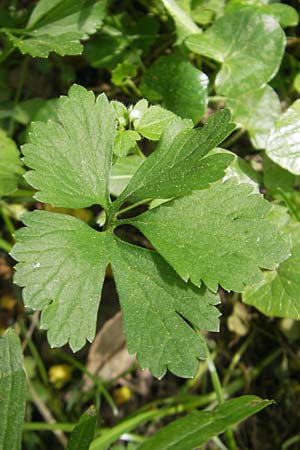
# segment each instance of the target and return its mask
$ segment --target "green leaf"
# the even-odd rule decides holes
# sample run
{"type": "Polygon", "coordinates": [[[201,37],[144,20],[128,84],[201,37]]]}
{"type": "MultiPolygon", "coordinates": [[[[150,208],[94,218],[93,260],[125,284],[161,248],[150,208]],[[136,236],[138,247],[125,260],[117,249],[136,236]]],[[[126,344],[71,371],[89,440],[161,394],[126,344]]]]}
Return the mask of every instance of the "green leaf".
{"type": "MultiPolygon", "coordinates": [[[[179,0],[162,0],[162,2],[167,11],[174,21],[176,26],[177,36],[177,43],[181,43],[185,38],[191,34],[201,32],[201,30],[195,23],[188,12],[184,5],[181,5],[179,0]]],[[[185,4],[186,2],[180,2],[185,4]]]]}
{"type": "Polygon", "coordinates": [[[253,146],[258,149],[265,149],[270,131],[274,124],[276,119],[280,116],[281,110],[279,98],[273,89],[268,85],[267,85],[259,89],[248,93],[241,94],[236,97],[229,98],[227,105],[232,110],[233,120],[239,125],[248,131],[253,146]]]}
{"type": "Polygon", "coordinates": [[[129,79],[134,78],[137,74],[137,68],[132,64],[125,61],[126,62],[119,63],[113,71],[111,80],[114,85],[119,86],[124,86],[128,80],[129,79]]]}
{"type": "Polygon", "coordinates": [[[22,53],[28,53],[34,57],[48,57],[49,53],[53,51],[63,56],[81,54],[83,50],[83,46],[80,42],[81,39],[87,39],[89,35],[95,33],[102,24],[105,16],[108,0],[86,0],[84,3],[79,0],[40,0],[33,11],[23,37],[19,38],[8,31],[8,35],[15,46],[19,48],[22,53]]]}
{"type": "Polygon", "coordinates": [[[59,108],[57,112],[57,120],[50,120],[46,123],[38,122],[31,124],[30,143],[23,146],[24,162],[29,168],[33,169],[26,174],[26,180],[39,191],[35,196],[38,200],[57,206],[71,208],[79,208],[99,204],[105,207],[109,205],[108,182],[111,162],[115,123],[115,114],[104,93],[95,100],[94,94],[77,85],[73,85],[69,91],[68,97],[61,97],[59,101],[59,108]]]}
{"type": "Polygon", "coordinates": [[[141,139],[140,134],[133,130],[119,130],[116,132],[114,144],[113,151],[116,156],[120,158],[127,156],[130,152],[132,152],[136,149],[137,145],[137,141],[141,139]]]}
{"type": "Polygon", "coordinates": [[[243,159],[239,157],[235,154],[227,150],[219,148],[215,148],[210,154],[215,153],[224,153],[232,155],[234,159],[231,163],[226,169],[225,174],[223,181],[230,179],[234,179],[236,183],[241,184],[248,184],[252,186],[253,192],[259,193],[259,182],[261,181],[260,176],[251,166],[250,164],[243,159]]]}
{"type": "Polygon", "coordinates": [[[28,21],[27,28],[31,28],[40,20],[48,14],[58,6],[62,3],[62,0],[39,0],[37,4],[33,10],[28,21]]]}
{"type": "Polygon", "coordinates": [[[71,435],[67,445],[66,450],[89,450],[89,447],[94,437],[96,426],[97,419],[97,415],[96,411],[94,407],[90,407],[80,418],[79,422],[75,427],[71,435]]]}
{"type": "Polygon", "coordinates": [[[148,198],[168,198],[187,194],[196,189],[201,189],[222,177],[226,168],[232,160],[232,156],[227,154],[219,154],[207,156],[208,152],[219,144],[230,134],[234,127],[230,121],[231,116],[228,110],[222,110],[210,117],[204,127],[190,130],[180,118],[173,121],[165,131],[155,151],[144,162],[118,200],[120,203],[126,199],[134,202],[148,198]]]}
{"type": "Polygon", "coordinates": [[[276,3],[269,3],[271,4],[261,6],[261,11],[267,14],[271,15],[280,23],[283,28],[288,27],[292,27],[297,25],[299,21],[298,11],[291,6],[286,4],[276,3]]]}
{"type": "Polygon", "coordinates": [[[102,29],[93,39],[88,41],[85,47],[84,54],[88,62],[92,67],[97,68],[113,69],[119,62],[127,61],[136,64],[141,64],[140,56],[146,53],[157,38],[159,33],[159,24],[155,17],[145,15],[139,18],[134,22],[132,17],[124,12],[120,14],[108,16],[102,29]]]}
{"type": "Polygon", "coordinates": [[[141,89],[143,93],[149,100],[160,102],[168,109],[183,118],[191,118],[195,124],[199,121],[205,112],[207,104],[207,96],[208,78],[204,73],[194,67],[184,58],[174,55],[169,56],[163,56],[157,59],[150,68],[146,71],[141,89]]]}
{"type": "Polygon", "coordinates": [[[69,55],[77,55],[82,53],[83,47],[80,43],[78,39],[76,34],[72,33],[66,33],[58,36],[40,35],[39,36],[25,39],[16,37],[10,33],[6,33],[14,46],[19,48],[22,54],[29,54],[33,57],[47,58],[50,52],[54,52],[62,56],[69,55]]]}
{"type": "Polygon", "coordinates": [[[109,261],[109,256],[107,252],[108,241],[110,236],[106,233],[100,233],[74,217],[42,211],[35,211],[22,216],[22,220],[27,227],[17,231],[16,236],[18,243],[13,247],[12,256],[19,262],[16,267],[15,282],[20,286],[24,286],[23,297],[26,306],[35,310],[43,310],[41,318],[41,328],[48,331],[48,340],[52,347],[61,346],[69,342],[72,351],[77,351],[85,344],[85,340],[93,341],[95,333],[97,314],[106,267],[109,261]]]}
{"type": "Polygon", "coordinates": [[[142,367],[150,367],[153,374],[158,377],[163,376],[167,368],[177,375],[187,377],[193,376],[197,368],[198,357],[205,358],[205,352],[200,338],[182,317],[202,329],[217,330],[219,311],[213,306],[219,302],[216,296],[203,289],[199,291],[191,285],[184,283],[159,255],[151,251],[130,245],[116,238],[109,232],[98,232],[74,217],[43,211],[24,214],[23,220],[27,227],[16,232],[17,243],[12,252],[12,256],[17,260],[15,282],[24,287],[23,296],[26,307],[42,310],[41,321],[41,329],[48,329],[48,340],[52,347],[61,346],[69,342],[73,351],[79,350],[85,343],[86,339],[90,341],[94,338],[98,309],[106,266],[111,263],[122,307],[125,331],[129,352],[136,353],[142,367]]]}
{"type": "Polygon", "coordinates": [[[292,244],[291,255],[287,260],[282,263],[276,271],[265,272],[262,281],[255,285],[247,287],[243,295],[243,301],[255,307],[268,316],[282,317],[300,320],[300,294],[299,290],[300,276],[300,230],[299,225],[294,225],[292,236],[292,244]]]}
{"type": "MultiPolygon", "coordinates": [[[[169,123],[174,120],[176,116],[171,112],[159,106],[151,106],[139,117],[134,122],[135,129],[143,136],[150,140],[158,141],[161,136],[163,132],[169,123]]],[[[132,112],[131,113],[131,117],[133,117],[132,112]]],[[[136,111],[136,109],[133,110],[136,111]]]]}
{"type": "Polygon", "coordinates": [[[118,159],[118,160],[113,166],[111,172],[109,184],[110,191],[113,196],[118,197],[128,184],[134,174],[140,166],[144,161],[144,159],[136,155],[130,155],[123,158],[118,159]]]}
{"type": "Polygon", "coordinates": [[[198,24],[202,25],[206,25],[212,22],[214,18],[218,18],[224,14],[224,6],[225,0],[192,0],[192,7],[191,14],[194,21],[198,24]]]}
{"type": "Polygon", "coordinates": [[[122,310],[127,346],[130,353],[136,353],[139,363],[143,368],[150,367],[153,375],[160,378],[164,375],[167,369],[178,376],[185,377],[190,377],[194,375],[198,366],[198,359],[207,357],[205,347],[196,332],[188,325],[187,321],[201,329],[217,331],[219,327],[218,318],[220,313],[213,305],[219,304],[219,298],[204,289],[199,290],[192,285],[183,282],[172,269],[168,267],[164,261],[157,253],[116,240],[116,248],[113,255],[112,268],[118,291],[122,310]]]}
{"type": "Polygon", "coordinates": [[[150,241],[159,252],[184,280],[190,279],[194,284],[199,286],[202,280],[209,289],[216,291],[218,283],[226,290],[240,292],[244,290],[245,285],[253,284],[262,278],[260,268],[274,269],[277,264],[289,256],[289,247],[284,238],[275,225],[268,220],[268,214],[272,206],[258,194],[254,194],[252,186],[242,184],[238,185],[229,179],[227,182],[219,182],[204,190],[194,192],[192,195],[171,201],[151,210],[137,217],[131,221],[150,241]]]}
{"type": "Polygon", "coordinates": [[[280,189],[285,192],[292,192],[296,184],[296,176],[274,163],[265,155],[263,162],[264,171],[263,174],[263,178],[264,184],[269,191],[276,193],[280,189]]]}
{"type": "Polygon", "coordinates": [[[278,118],[270,133],[267,145],[267,154],[270,159],[285,169],[296,175],[300,175],[300,135],[299,124],[300,104],[300,100],[296,100],[288,109],[285,113],[278,118]]]}
{"type": "Polygon", "coordinates": [[[263,400],[256,396],[246,395],[228,401],[218,406],[212,411],[196,411],[182,418],[176,420],[161,429],[140,446],[138,450],[193,450],[199,448],[199,446],[206,443],[213,437],[222,433],[232,426],[259,412],[273,402],[268,400],[263,400]]]}
{"type": "Polygon", "coordinates": [[[195,53],[201,54],[217,61],[222,65],[215,82],[218,93],[234,97],[259,88],[272,79],[277,72],[281,62],[285,44],[285,36],[277,21],[270,16],[261,13],[250,7],[226,15],[217,20],[208,30],[201,34],[189,36],[185,42],[188,48],[195,53]]]}
{"type": "Polygon", "coordinates": [[[22,164],[19,156],[19,152],[16,145],[14,141],[8,137],[4,131],[0,129],[0,197],[8,195],[16,190],[20,176],[23,172],[22,164]]]}
{"type": "Polygon", "coordinates": [[[0,420],[0,450],[20,450],[23,425],[25,414],[26,392],[26,378],[23,369],[23,360],[22,351],[19,339],[17,335],[12,329],[8,329],[0,339],[0,389],[1,397],[0,420]]]}
{"type": "Polygon", "coordinates": [[[283,28],[287,27],[296,26],[299,20],[298,13],[293,7],[286,4],[284,4],[262,0],[231,0],[226,7],[226,12],[233,11],[251,5],[251,7],[265,14],[268,14],[272,16],[280,23],[283,28]]]}
{"type": "Polygon", "coordinates": [[[89,34],[95,33],[102,23],[106,13],[107,4],[107,0],[86,0],[83,2],[79,0],[53,0],[40,0],[32,14],[26,29],[34,31],[34,35],[40,35],[59,36],[68,33],[76,33],[79,39],[87,38],[89,34]]]}

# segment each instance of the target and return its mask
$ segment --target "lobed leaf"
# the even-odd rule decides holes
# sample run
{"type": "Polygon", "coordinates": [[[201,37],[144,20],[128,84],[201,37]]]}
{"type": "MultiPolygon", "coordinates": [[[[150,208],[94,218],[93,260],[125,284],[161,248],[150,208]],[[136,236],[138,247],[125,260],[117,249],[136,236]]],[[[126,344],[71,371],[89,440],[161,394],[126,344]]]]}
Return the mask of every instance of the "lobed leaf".
{"type": "Polygon", "coordinates": [[[97,314],[106,267],[111,262],[123,313],[124,327],[130,353],[136,353],[142,367],[149,367],[154,375],[158,377],[163,376],[168,368],[177,375],[186,377],[193,376],[197,368],[198,357],[205,358],[205,352],[200,338],[183,318],[201,329],[217,330],[219,311],[213,306],[219,302],[216,296],[203,289],[199,291],[192,286],[181,281],[173,270],[155,252],[130,245],[116,238],[109,232],[98,232],[74,217],[42,211],[24,214],[23,219],[27,227],[17,231],[17,242],[11,255],[17,260],[15,282],[24,287],[23,294],[25,306],[34,309],[42,309],[41,328],[48,330],[48,340],[52,347],[61,346],[69,342],[73,351],[78,351],[85,343],[85,339],[92,341],[95,335],[97,314]]]}
{"type": "Polygon", "coordinates": [[[73,85],[69,91],[68,97],[61,97],[59,101],[59,108],[57,112],[57,120],[50,120],[46,123],[38,122],[31,124],[30,143],[23,146],[24,162],[32,170],[27,173],[25,177],[28,182],[39,191],[34,197],[38,200],[56,206],[74,208],[79,208],[97,204],[107,207],[109,203],[108,182],[111,163],[115,126],[115,114],[104,93],[96,99],[93,93],[78,85],[73,85]]]}
{"type": "Polygon", "coordinates": [[[159,106],[150,106],[141,116],[141,117],[134,120],[134,127],[141,135],[150,140],[158,141],[169,123],[173,121],[176,117],[172,112],[165,109],[159,106]]]}
{"type": "Polygon", "coordinates": [[[109,257],[107,250],[109,243],[109,235],[105,233],[98,233],[80,220],[70,216],[42,211],[36,211],[22,215],[22,220],[27,227],[18,230],[16,234],[17,242],[12,251],[13,258],[19,261],[16,267],[15,282],[23,288],[23,297],[26,307],[36,310],[42,310],[41,321],[41,328],[48,331],[48,340],[52,347],[61,346],[69,342],[73,351],[79,350],[85,343],[86,339],[91,342],[95,335],[97,313],[100,301],[102,286],[109,257]]]}
{"type": "Polygon", "coordinates": [[[282,261],[289,256],[289,247],[284,238],[275,225],[270,222],[267,216],[271,208],[270,204],[259,194],[254,194],[252,186],[244,184],[237,185],[233,180],[216,183],[209,188],[194,192],[193,194],[164,204],[130,220],[150,241],[157,250],[185,281],[189,279],[198,287],[202,280],[208,288],[216,291],[218,283],[228,291],[242,292],[247,284],[253,284],[261,279],[261,273],[260,268],[273,269],[282,261]]]}
{"type": "Polygon", "coordinates": [[[199,337],[188,322],[200,329],[218,331],[219,325],[218,317],[221,313],[213,306],[219,303],[219,298],[208,291],[204,289],[199,290],[192,285],[184,283],[157,253],[116,240],[114,252],[112,259],[112,268],[120,300],[128,349],[130,353],[137,353],[138,362],[143,368],[150,367],[153,375],[160,378],[165,374],[167,368],[173,373],[182,377],[189,377],[195,374],[198,366],[198,358],[206,358],[206,349],[199,337]]]}
{"type": "Polygon", "coordinates": [[[78,0],[40,0],[32,12],[23,36],[20,39],[8,30],[7,33],[12,43],[19,48],[22,53],[29,53],[31,56],[44,58],[48,57],[50,52],[54,52],[63,55],[74,55],[81,54],[84,48],[79,40],[88,38],[89,35],[95,33],[102,24],[107,11],[108,0],[86,0],[82,1],[78,0]]]}
{"type": "Polygon", "coordinates": [[[19,38],[8,32],[7,31],[7,35],[9,39],[15,47],[18,47],[22,54],[29,54],[33,57],[47,58],[50,52],[54,52],[62,56],[69,55],[77,55],[82,53],[83,47],[79,41],[76,34],[72,33],[65,33],[61,35],[57,36],[40,35],[36,37],[35,36],[27,38],[28,39],[19,38]]]}
{"type": "Polygon", "coordinates": [[[165,131],[156,149],[141,166],[119,198],[118,203],[128,200],[133,202],[149,198],[168,198],[186,195],[196,189],[206,188],[210,183],[219,179],[224,175],[224,171],[232,160],[232,156],[227,154],[219,154],[207,156],[208,152],[219,144],[232,132],[234,125],[230,122],[231,116],[228,110],[222,110],[211,116],[203,128],[189,130],[183,120],[175,119],[165,131]]]}

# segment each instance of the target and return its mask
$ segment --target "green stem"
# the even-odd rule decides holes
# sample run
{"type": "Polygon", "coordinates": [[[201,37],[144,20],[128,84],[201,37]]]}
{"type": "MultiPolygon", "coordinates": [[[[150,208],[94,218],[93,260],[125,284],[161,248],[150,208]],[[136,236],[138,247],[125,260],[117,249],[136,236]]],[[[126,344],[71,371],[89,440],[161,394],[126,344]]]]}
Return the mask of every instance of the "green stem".
{"type": "Polygon", "coordinates": [[[242,128],[238,130],[237,129],[236,133],[231,136],[223,143],[223,147],[225,148],[229,148],[230,147],[243,135],[245,131],[244,128],[242,128]]]}
{"type": "Polygon", "coordinates": [[[131,79],[128,79],[126,82],[127,86],[131,88],[134,93],[139,98],[143,97],[142,96],[142,92],[140,90],[131,79]]]}
{"type": "Polygon", "coordinates": [[[227,385],[232,375],[235,368],[239,362],[244,352],[245,352],[252,341],[254,336],[255,332],[252,332],[234,355],[232,359],[228,369],[226,370],[226,374],[223,380],[223,386],[227,385]]]}
{"type": "Polygon", "coordinates": [[[169,14],[174,18],[175,22],[180,23],[189,34],[201,33],[202,30],[201,30],[191,18],[178,4],[179,3],[174,0],[161,0],[169,14]]]}
{"type": "Polygon", "coordinates": [[[10,252],[12,248],[12,244],[11,244],[7,241],[1,238],[0,239],[0,248],[7,252],[8,253],[10,252]]]}
{"type": "Polygon", "coordinates": [[[6,45],[6,46],[0,56],[0,64],[6,60],[9,55],[13,52],[14,48],[13,46],[6,45]]]}
{"type": "Polygon", "coordinates": [[[286,204],[286,205],[290,212],[292,217],[297,221],[300,222],[300,217],[297,211],[294,207],[289,199],[285,193],[281,188],[277,188],[278,191],[281,196],[286,204]]]}
{"type": "Polygon", "coordinates": [[[59,430],[64,432],[71,433],[73,430],[76,424],[66,423],[62,423],[54,422],[56,423],[35,422],[31,422],[29,423],[24,423],[23,428],[24,431],[50,431],[59,430]]]}
{"type": "MultiPolygon", "coordinates": [[[[213,360],[207,345],[206,346],[207,352],[208,368],[210,373],[211,379],[217,399],[219,404],[221,404],[225,401],[223,388],[213,360]]],[[[226,438],[228,446],[230,450],[237,450],[237,446],[234,435],[233,431],[230,427],[225,433],[226,438]]]]}
{"type": "MultiPolygon", "coordinates": [[[[20,74],[15,96],[14,101],[14,105],[15,107],[18,103],[21,97],[22,91],[26,76],[28,67],[29,59],[28,55],[26,55],[23,60],[21,65],[20,74]]],[[[11,138],[12,137],[14,133],[15,121],[14,114],[10,119],[8,127],[8,134],[11,138]]]]}
{"type": "Polygon", "coordinates": [[[40,356],[36,346],[35,345],[31,337],[32,336],[27,335],[27,329],[22,321],[20,320],[19,324],[23,335],[26,340],[29,349],[35,361],[42,380],[45,385],[48,385],[48,379],[47,372],[42,359],[40,356]]]}
{"type": "Polygon", "coordinates": [[[0,213],[2,217],[7,230],[11,236],[11,239],[14,243],[14,239],[13,236],[15,232],[15,228],[12,221],[7,213],[5,206],[2,206],[0,210],[0,213]]]}
{"type": "Polygon", "coordinates": [[[224,402],[224,395],[222,386],[217,372],[216,367],[209,351],[207,347],[207,356],[208,368],[210,373],[211,379],[216,396],[219,404],[225,403],[224,402]]]}
{"type": "Polygon", "coordinates": [[[90,378],[93,382],[94,384],[103,395],[106,400],[110,406],[114,415],[118,416],[119,412],[117,407],[113,399],[104,385],[99,378],[88,371],[83,364],[82,364],[74,358],[67,354],[62,352],[59,352],[60,356],[90,378]]]}
{"type": "Polygon", "coordinates": [[[32,197],[35,193],[36,192],[35,190],[23,189],[19,189],[9,195],[9,197],[13,198],[17,198],[30,197],[32,200],[32,197]]]}
{"type": "Polygon", "coordinates": [[[131,205],[118,211],[117,214],[118,216],[123,214],[134,209],[139,206],[149,203],[152,200],[150,199],[145,199],[131,205]]]}
{"type": "Polygon", "coordinates": [[[226,101],[226,97],[222,96],[209,96],[208,98],[209,102],[215,102],[226,101]]]}

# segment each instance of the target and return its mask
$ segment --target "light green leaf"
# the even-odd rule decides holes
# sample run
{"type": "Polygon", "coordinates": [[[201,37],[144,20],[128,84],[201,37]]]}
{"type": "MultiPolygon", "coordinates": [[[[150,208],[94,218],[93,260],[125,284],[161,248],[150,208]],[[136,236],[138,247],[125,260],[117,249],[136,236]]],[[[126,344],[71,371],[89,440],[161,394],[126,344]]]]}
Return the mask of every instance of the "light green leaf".
{"type": "Polygon", "coordinates": [[[97,419],[97,415],[96,411],[94,407],[90,407],[80,418],[78,423],[73,430],[67,445],[66,450],[89,450],[89,447],[94,437],[96,426],[97,419]]]}
{"type": "Polygon", "coordinates": [[[146,71],[143,82],[142,89],[143,94],[150,100],[160,102],[168,109],[183,118],[191,118],[195,124],[199,121],[205,112],[207,103],[207,96],[208,78],[204,73],[194,67],[184,58],[174,55],[164,56],[157,59],[151,67],[146,71]]]}
{"type": "Polygon", "coordinates": [[[210,183],[219,179],[224,175],[224,171],[232,160],[232,156],[227,154],[219,154],[207,156],[208,152],[219,144],[230,134],[234,127],[230,121],[231,117],[228,110],[222,110],[210,117],[205,126],[201,128],[191,129],[187,128],[184,122],[178,118],[172,122],[163,135],[155,151],[144,162],[118,200],[120,203],[126,199],[134,202],[148,198],[168,198],[187,194],[195,189],[202,189],[210,183]]]}
{"type": "Polygon", "coordinates": [[[268,14],[272,16],[280,23],[283,28],[287,27],[296,26],[299,20],[298,13],[293,7],[289,5],[276,2],[271,2],[268,0],[231,0],[226,7],[226,12],[236,10],[251,5],[251,7],[256,9],[265,14],[268,14]]]}
{"type": "Polygon", "coordinates": [[[165,109],[159,106],[151,106],[139,117],[134,122],[135,129],[143,136],[150,140],[158,141],[163,132],[170,122],[174,120],[176,116],[172,112],[165,109]]]}
{"type": "Polygon", "coordinates": [[[169,14],[173,19],[175,23],[176,27],[177,35],[177,42],[180,43],[189,35],[195,33],[200,33],[201,29],[197,26],[191,17],[188,11],[189,8],[185,8],[181,3],[186,3],[179,0],[161,0],[164,6],[169,14]]]}
{"type": "Polygon", "coordinates": [[[118,159],[118,161],[113,165],[110,176],[109,187],[111,194],[118,197],[128,184],[134,174],[140,166],[144,161],[144,159],[136,155],[130,155],[123,158],[118,159]]]}
{"type": "Polygon", "coordinates": [[[212,411],[195,411],[184,417],[176,420],[161,429],[140,446],[138,450],[193,450],[206,443],[213,437],[222,433],[229,428],[234,425],[257,413],[273,402],[268,400],[263,400],[256,396],[248,395],[229,400],[218,406],[212,411]]]}
{"type": "Polygon", "coordinates": [[[227,105],[231,110],[233,115],[233,120],[240,126],[248,131],[253,146],[258,149],[265,149],[269,134],[274,124],[276,119],[280,116],[281,110],[279,98],[273,89],[268,85],[249,93],[240,94],[236,97],[229,98],[227,105]]]}
{"type": "Polygon", "coordinates": [[[141,139],[140,134],[133,130],[119,130],[116,132],[114,144],[113,151],[116,156],[120,158],[127,156],[129,153],[134,151],[137,146],[137,141],[141,139]]]}
{"type": "Polygon", "coordinates": [[[0,197],[11,194],[15,190],[16,190],[19,179],[24,170],[23,170],[18,149],[14,141],[8,137],[4,131],[0,129],[0,197]]]}
{"type": "Polygon", "coordinates": [[[212,22],[216,18],[224,14],[224,8],[225,0],[192,0],[192,8],[191,13],[193,20],[197,23],[201,25],[206,25],[212,22]]]}
{"type": "Polygon", "coordinates": [[[288,109],[284,114],[279,117],[270,133],[267,145],[267,154],[271,160],[278,164],[285,169],[296,175],[300,175],[300,130],[299,126],[300,110],[300,100],[296,100],[288,109]]]}
{"type": "Polygon", "coordinates": [[[77,35],[79,39],[87,38],[89,34],[95,33],[102,23],[106,13],[107,4],[107,0],[88,0],[84,2],[77,0],[53,0],[40,0],[36,8],[33,12],[26,30],[34,31],[34,35],[40,35],[59,36],[68,33],[73,33],[77,35]],[[37,13],[36,9],[38,9],[38,15],[37,13]]]}
{"type": "Polygon", "coordinates": [[[299,20],[298,12],[291,6],[286,4],[276,3],[271,3],[267,5],[262,5],[260,9],[263,13],[272,15],[281,25],[283,28],[296,26],[298,24],[299,20]]]}
{"type": "Polygon", "coordinates": [[[24,287],[23,294],[24,303],[28,308],[43,310],[41,318],[41,328],[48,331],[48,341],[52,347],[61,346],[69,342],[73,351],[79,350],[85,343],[86,339],[90,342],[94,339],[98,307],[100,302],[102,285],[109,258],[107,251],[108,242],[110,237],[107,233],[100,233],[94,230],[80,220],[70,216],[42,211],[24,214],[22,220],[27,227],[17,231],[16,236],[18,242],[12,251],[12,255],[18,262],[16,269],[15,282],[20,286],[24,287]]]}
{"type": "Polygon", "coordinates": [[[300,294],[299,290],[300,280],[300,229],[299,225],[294,225],[292,232],[292,243],[291,256],[279,266],[277,270],[269,272],[265,272],[262,280],[255,285],[247,287],[243,295],[243,301],[255,307],[268,316],[282,317],[300,320],[300,294]]]}
{"type": "Polygon", "coordinates": [[[201,34],[189,36],[185,42],[188,48],[195,53],[201,54],[217,61],[222,65],[215,82],[218,93],[234,97],[259,88],[272,79],[277,72],[281,62],[285,44],[285,36],[277,21],[273,18],[249,7],[226,15],[217,20],[208,30],[201,34]]]}
{"type": "Polygon", "coordinates": [[[0,339],[0,395],[1,399],[0,418],[0,450],[20,450],[23,424],[25,415],[26,391],[26,378],[23,369],[23,360],[22,351],[19,339],[17,335],[12,329],[8,329],[0,339]]]}
{"type": "Polygon", "coordinates": [[[259,268],[273,269],[282,261],[289,256],[289,247],[284,238],[275,225],[270,222],[267,216],[272,206],[258,194],[254,194],[252,186],[242,184],[238,185],[229,179],[226,183],[219,182],[204,190],[194,192],[192,195],[171,201],[151,210],[130,221],[147,237],[157,250],[185,281],[189,279],[199,287],[202,279],[207,287],[216,291],[218,283],[228,291],[242,292],[245,286],[260,280],[262,276],[259,268]]]}
{"type": "Polygon", "coordinates": [[[123,62],[118,64],[114,70],[112,71],[112,75],[111,79],[112,83],[116,85],[117,86],[126,86],[128,79],[134,78],[137,74],[137,67],[134,65],[125,61],[123,62]]]}
{"type": "Polygon", "coordinates": [[[38,200],[49,203],[53,206],[79,208],[99,204],[105,207],[109,204],[108,184],[115,127],[115,117],[114,110],[103,93],[95,100],[94,94],[79,86],[73,85],[69,91],[68,97],[61,97],[59,101],[59,108],[57,112],[57,120],[50,120],[46,123],[38,122],[31,124],[30,143],[23,146],[24,162],[29,168],[33,169],[26,174],[26,180],[39,191],[35,196],[38,200]]]}
{"type": "Polygon", "coordinates": [[[218,319],[220,312],[213,306],[219,303],[219,298],[204,289],[199,290],[190,284],[184,283],[157,253],[116,240],[116,246],[112,261],[112,268],[118,291],[123,314],[123,318],[128,349],[131,354],[136,352],[139,363],[143,368],[150,367],[153,375],[160,378],[165,374],[167,368],[177,376],[190,377],[194,375],[198,366],[198,358],[206,358],[206,351],[201,340],[194,330],[188,325],[186,321],[202,329],[213,331],[218,331],[219,326],[218,319]]]}
{"type": "Polygon", "coordinates": [[[39,0],[32,12],[29,19],[27,26],[27,28],[31,28],[32,27],[41,19],[47,15],[50,11],[55,9],[61,2],[62,4],[62,0],[39,0]]]}
{"type": "Polygon", "coordinates": [[[79,0],[40,0],[33,11],[23,37],[19,38],[8,31],[7,33],[13,44],[19,48],[22,53],[29,53],[31,56],[44,58],[48,56],[51,51],[63,55],[74,55],[81,54],[83,50],[83,46],[80,42],[81,39],[87,39],[89,35],[95,33],[102,24],[105,16],[108,0],[88,0],[83,3],[79,0]]]}

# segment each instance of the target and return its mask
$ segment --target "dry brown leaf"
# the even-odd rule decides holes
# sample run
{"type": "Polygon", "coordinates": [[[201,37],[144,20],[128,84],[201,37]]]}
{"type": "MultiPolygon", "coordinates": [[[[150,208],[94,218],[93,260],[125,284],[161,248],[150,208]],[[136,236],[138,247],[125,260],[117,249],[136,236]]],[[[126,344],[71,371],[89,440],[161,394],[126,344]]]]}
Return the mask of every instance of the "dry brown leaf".
{"type": "MultiPolygon", "coordinates": [[[[121,312],[118,312],[112,319],[108,320],[100,330],[90,348],[87,361],[87,370],[92,374],[98,377],[102,380],[108,382],[120,376],[134,364],[136,360],[135,356],[129,354],[125,344],[125,337],[123,332],[121,312]]],[[[85,389],[90,388],[92,384],[91,378],[86,377],[85,389]]]]}

